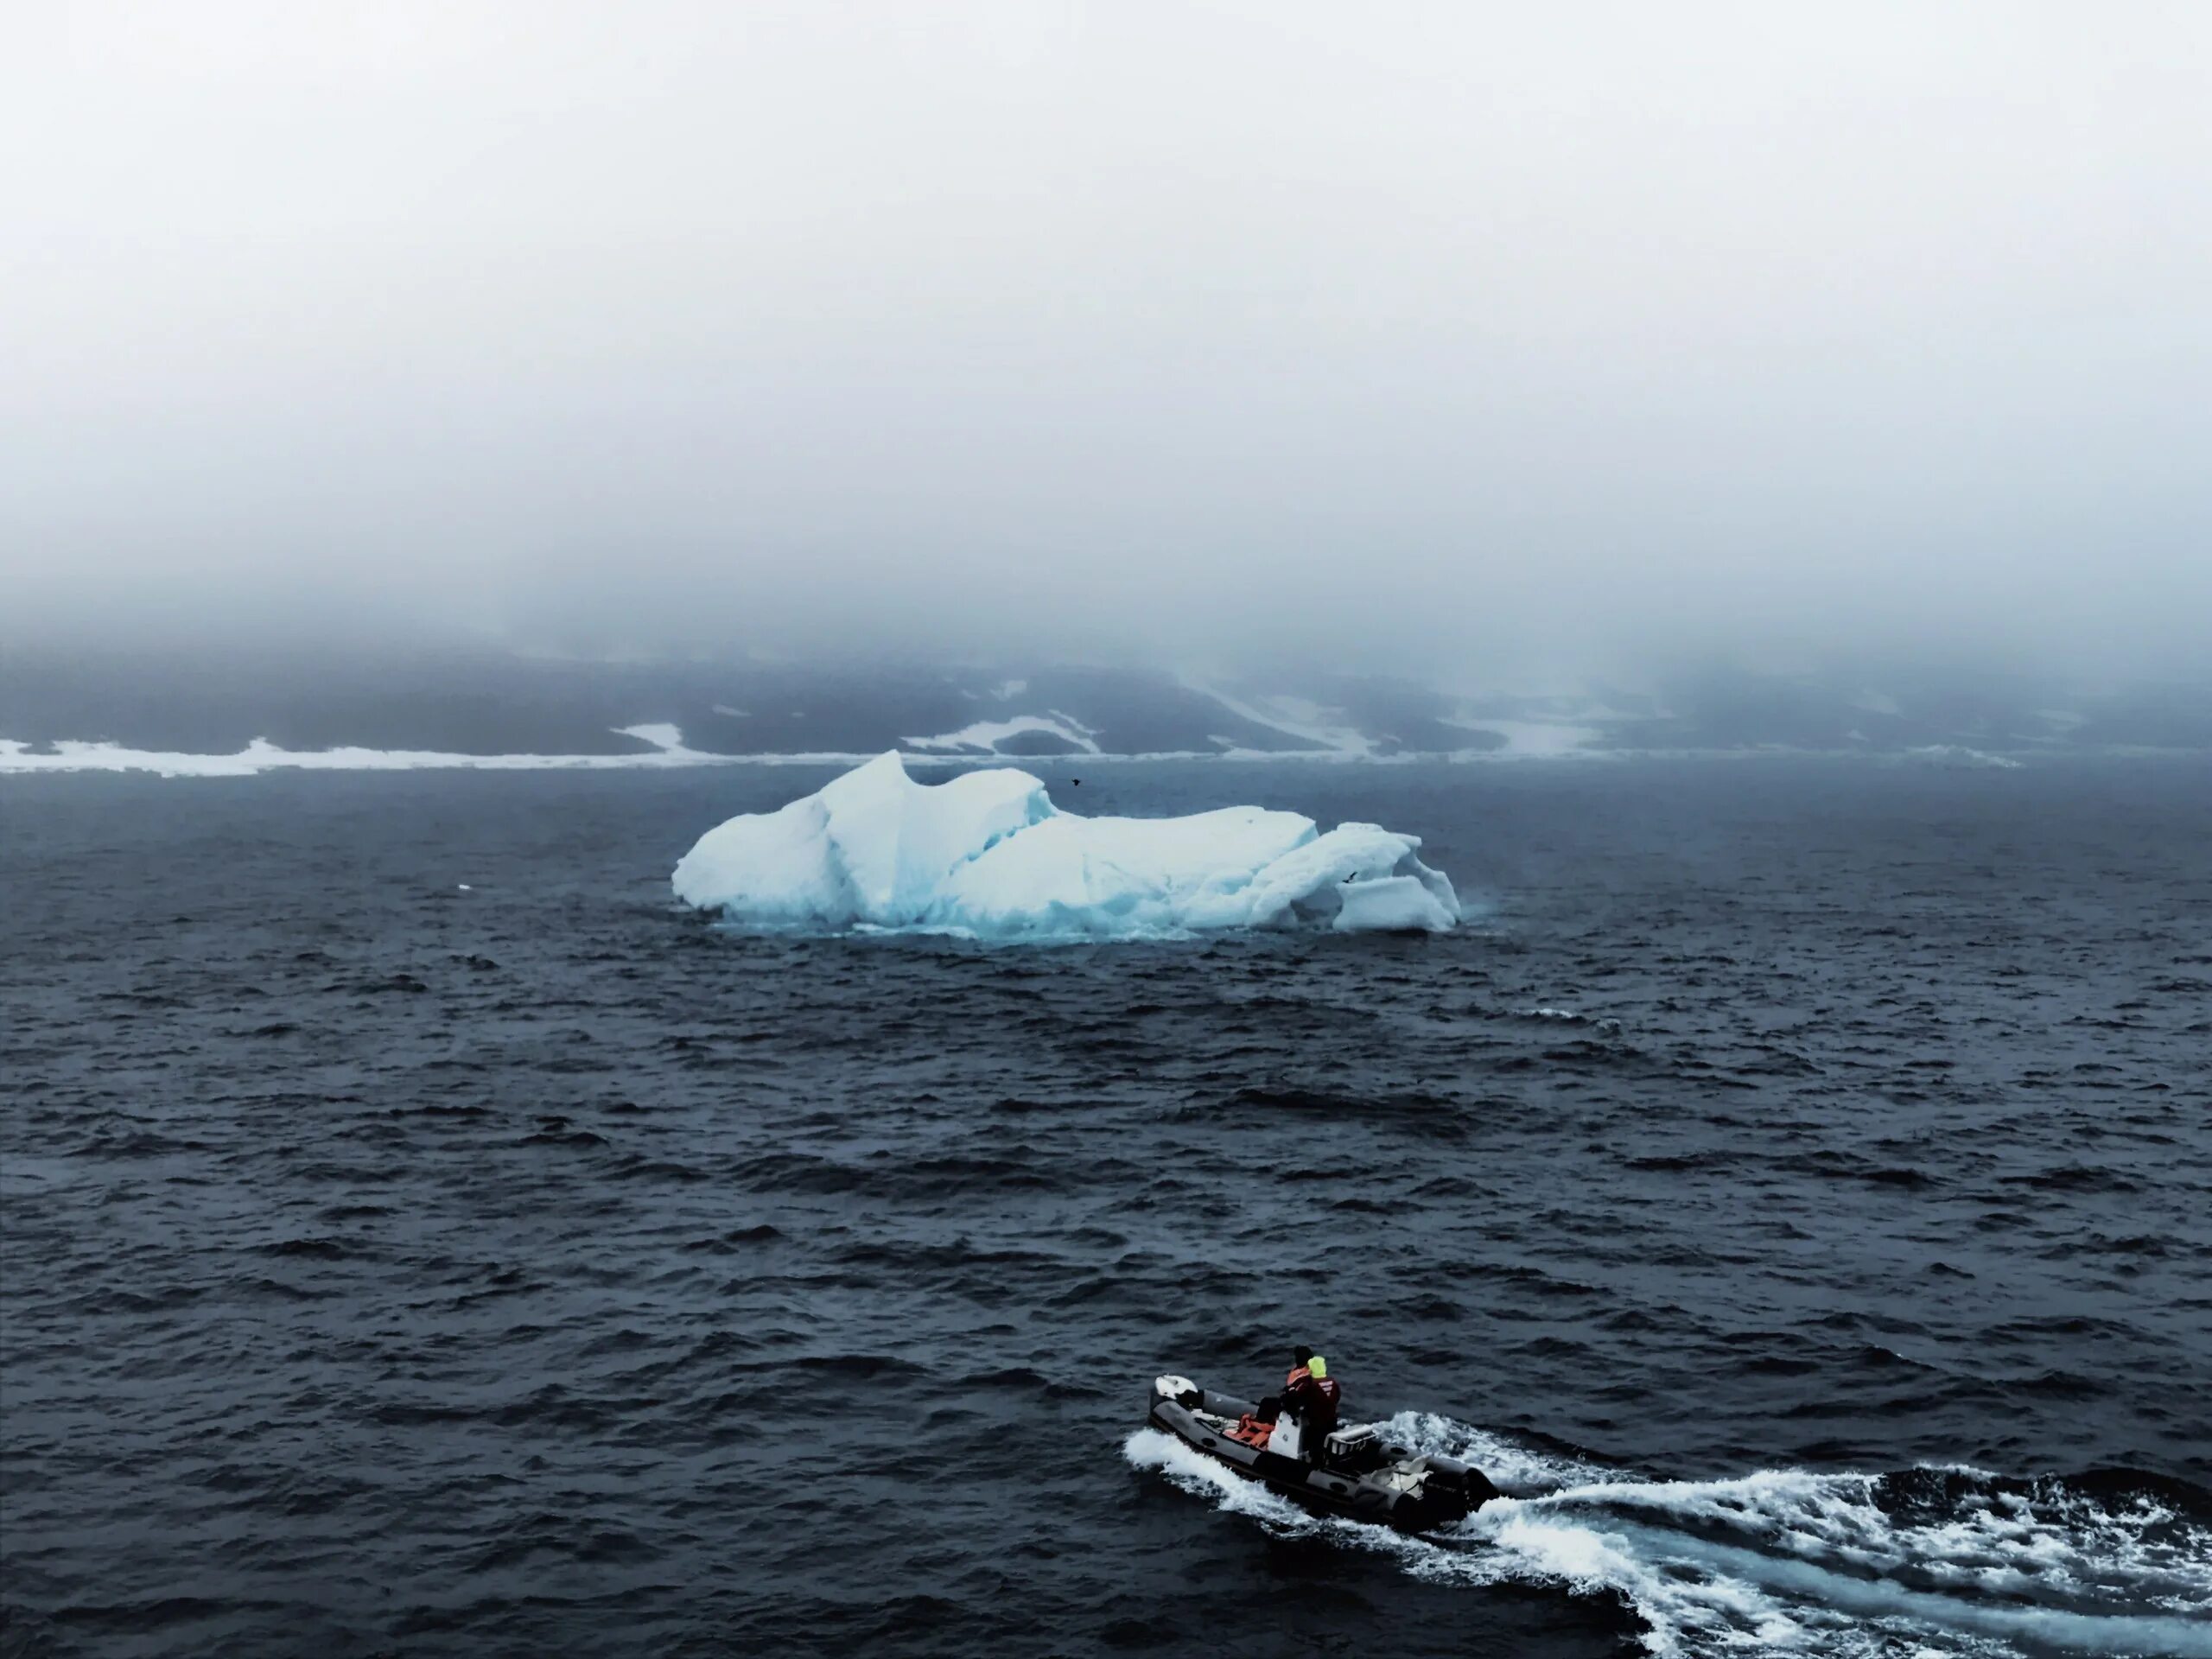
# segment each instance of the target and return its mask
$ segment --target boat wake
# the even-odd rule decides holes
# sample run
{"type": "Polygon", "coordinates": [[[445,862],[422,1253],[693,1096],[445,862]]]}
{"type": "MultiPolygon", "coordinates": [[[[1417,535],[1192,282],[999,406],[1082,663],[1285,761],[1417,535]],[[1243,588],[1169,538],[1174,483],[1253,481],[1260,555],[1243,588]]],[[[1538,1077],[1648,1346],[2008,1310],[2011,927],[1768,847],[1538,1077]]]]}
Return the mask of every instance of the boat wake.
{"type": "Polygon", "coordinates": [[[1885,1476],[1774,1471],[1714,1481],[1656,1481],[1541,1452],[1445,1418],[1403,1413],[1386,1425],[1389,1439],[1479,1465],[1508,1495],[1443,1532],[1412,1537],[1347,1520],[1315,1516],[1166,1435],[1147,1427],[1128,1438],[1128,1459],[1277,1534],[1313,1536],[1393,1557],[1409,1575],[1472,1587],[1505,1582],[1543,1584],[1624,1600],[1643,1621],[1647,1652],[1689,1659],[1725,1652],[1808,1652],[1869,1659],[2056,1653],[2212,1656],[2212,1516],[2202,1497],[2153,1478],[2014,1481],[1963,1468],[1918,1468],[1885,1476]]]}

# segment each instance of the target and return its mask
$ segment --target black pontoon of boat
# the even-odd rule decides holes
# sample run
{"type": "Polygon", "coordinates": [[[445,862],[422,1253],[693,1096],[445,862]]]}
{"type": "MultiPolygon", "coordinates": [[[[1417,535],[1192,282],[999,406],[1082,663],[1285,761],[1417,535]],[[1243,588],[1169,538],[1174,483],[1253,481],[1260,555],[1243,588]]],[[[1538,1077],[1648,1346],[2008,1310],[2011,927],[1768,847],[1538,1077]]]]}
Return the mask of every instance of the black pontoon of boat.
{"type": "Polygon", "coordinates": [[[1499,1493],[1482,1471],[1452,1458],[1421,1453],[1387,1442],[1375,1426],[1347,1427],[1329,1434],[1315,1459],[1287,1457],[1237,1435],[1255,1404],[1199,1388],[1181,1376],[1163,1375],[1154,1382],[1148,1414],[1152,1425],[1236,1471],[1309,1508],[1413,1531],[1428,1530],[1459,1520],[1499,1493]]]}

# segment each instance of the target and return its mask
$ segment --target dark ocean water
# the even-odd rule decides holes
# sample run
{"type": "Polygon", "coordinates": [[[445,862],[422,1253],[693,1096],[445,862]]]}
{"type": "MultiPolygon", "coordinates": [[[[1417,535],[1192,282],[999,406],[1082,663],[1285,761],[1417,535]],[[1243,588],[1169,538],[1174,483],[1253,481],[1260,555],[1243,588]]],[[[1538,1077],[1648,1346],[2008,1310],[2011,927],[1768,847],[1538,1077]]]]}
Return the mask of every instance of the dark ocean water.
{"type": "Polygon", "coordinates": [[[2212,787],[2202,761],[2086,761],[1962,772],[1781,760],[1539,766],[1132,766],[1047,768],[1064,805],[1158,813],[1245,799],[1414,831],[1482,916],[1447,938],[1288,937],[1058,948],[735,936],[671,907],[665,873],[702,830],[819,785],[813,770],[0,779],[0,1654],[29,1655],[1365,1653],[2212,1653],[2212,787]],[[1327,1352],[1354,1413],[1474,1457],[1514,1496],[1439,1541],[1314,1522],[1175,1453],[1141,1425],[1155,1371],[1257,1391],[1302,1338],[1327,1352]]]}

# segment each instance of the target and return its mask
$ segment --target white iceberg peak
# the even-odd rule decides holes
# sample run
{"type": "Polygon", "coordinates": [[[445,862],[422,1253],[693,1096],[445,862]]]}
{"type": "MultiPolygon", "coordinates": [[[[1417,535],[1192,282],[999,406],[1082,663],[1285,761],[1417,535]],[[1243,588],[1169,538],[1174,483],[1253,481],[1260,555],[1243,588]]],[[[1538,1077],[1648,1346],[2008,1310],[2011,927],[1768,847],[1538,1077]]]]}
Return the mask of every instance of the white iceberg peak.
{"type": "Polygon", "coordinates": [[[737,816],[706,833],[677,866],[671,881],[678,900],[747,925],[793,927],[956,930],[988,937],[1136,937],[1171,931],[1310,924],[1344,930],[1448,931],[1462,914],[1450,880],[1418,860],[1419,838],[1355,823],[1323,834],[1302,815],[1243,805],[1172,818],[1086,817],[1058,810],[1037,777],[1015,769],[978,769],[925,787],[911,780],[895,751],[871,760],[775,812],[737,816]]]}

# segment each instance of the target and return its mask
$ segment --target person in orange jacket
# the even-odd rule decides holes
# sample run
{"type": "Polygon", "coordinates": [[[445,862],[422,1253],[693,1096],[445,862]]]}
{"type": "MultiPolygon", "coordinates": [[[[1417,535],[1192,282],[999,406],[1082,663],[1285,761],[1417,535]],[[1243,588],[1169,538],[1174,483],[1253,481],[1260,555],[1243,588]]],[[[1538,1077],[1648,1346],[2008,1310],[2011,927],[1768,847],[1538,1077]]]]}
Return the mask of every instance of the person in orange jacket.
{"type": "Polygon", "coordinates": [[[1342,1395],[1340,1384],[1328,1374],[1326,1358],[1301,1345],[1294,1351],[1294,1363],[1281,1394],[1262,1401],[1254,1416],[1257,1421],[1274,1425],[1266,1446],[1281,1455],[1317,1460],[1327,1435],[1336,1428],[1342,1395]]]}

